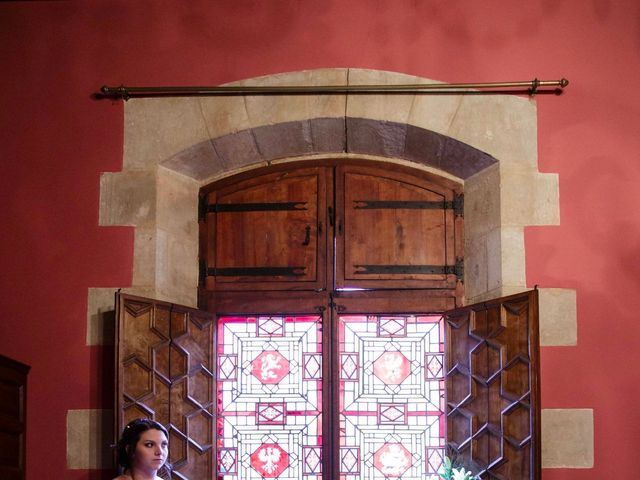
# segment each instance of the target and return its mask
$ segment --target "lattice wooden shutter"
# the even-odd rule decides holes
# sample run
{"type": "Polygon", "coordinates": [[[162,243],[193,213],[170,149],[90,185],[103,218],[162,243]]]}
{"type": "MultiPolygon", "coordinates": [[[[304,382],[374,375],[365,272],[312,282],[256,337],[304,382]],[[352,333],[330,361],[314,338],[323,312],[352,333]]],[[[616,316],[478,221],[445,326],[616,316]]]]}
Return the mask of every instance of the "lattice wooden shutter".
{"type": "Polygon", "coordinates": [[[540,479],[540,404],[538,371],[539,355],[538,326],[538,301],[537,290],[527,292],[448,312],[446,317],[447,357],[447,445],[459,455],[459,460],[484,479],[540,479]]]}
{"type": "Polygon", "coordinates": [[[170,435],[170,460],[174,465],[173,478],[190,479],[210,478],[213,471],[213,371],[213,315],[198,310],[149,299],[118,294],[117,305],[116,392],[116,432],[120,432],[127,423],[135,418],[146,417],[154,419],[167,427],[170,435]]]}
{"type": "Polygon", "coordinates": [[[165,425],[169,424],[170,387],[169,360],[170,330],[170,315],[171,305],[167,303],[146,299],[120,295],[118,299],[117,348],[116,356],[117,386],[117,432],[121,432],[124,425],[136,418],[149,417],[165,425]]]}
{"type": "Polygon", "coordinates": [[[213,314],[174,305],[171,315],[172,346],[171,351],[171,405],[170,409],[171,429],[170,435],[171,457],[175,472],[179,478],[188,478],[193,480],[213,478],[215,451],[213,447],[214,419],[214,329],[213,314]]]}

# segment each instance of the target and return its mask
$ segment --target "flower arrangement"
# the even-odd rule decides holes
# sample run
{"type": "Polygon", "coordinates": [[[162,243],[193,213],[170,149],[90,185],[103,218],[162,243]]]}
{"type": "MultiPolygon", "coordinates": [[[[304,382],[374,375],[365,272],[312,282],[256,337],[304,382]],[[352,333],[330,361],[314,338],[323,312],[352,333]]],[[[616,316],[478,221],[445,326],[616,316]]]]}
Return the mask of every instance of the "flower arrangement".
{"type": "Polygon", "coordinates": [[[464,467],[454,467],[453,463],[449,457],[445,457],[444,460],[443,470],[439,474],[442,479],[447,480],[473,480],[475,477],[470,471],[466,471],[464,467]]]}

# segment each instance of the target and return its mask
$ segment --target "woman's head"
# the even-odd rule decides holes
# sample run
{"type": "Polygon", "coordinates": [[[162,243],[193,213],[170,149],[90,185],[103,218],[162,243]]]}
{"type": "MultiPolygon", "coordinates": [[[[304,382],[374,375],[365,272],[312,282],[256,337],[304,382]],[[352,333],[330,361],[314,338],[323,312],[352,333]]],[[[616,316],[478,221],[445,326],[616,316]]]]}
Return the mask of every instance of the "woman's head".
{"type": "Polygon", "coordinates": [[[130,471],[134,469],[154,470],[169,469],[167,462],[168,452],[168,432],[159,422],[144,418],[134,420],[125,427],[119,440],[117,446],[118,465],[125,471],[130,471]]]}

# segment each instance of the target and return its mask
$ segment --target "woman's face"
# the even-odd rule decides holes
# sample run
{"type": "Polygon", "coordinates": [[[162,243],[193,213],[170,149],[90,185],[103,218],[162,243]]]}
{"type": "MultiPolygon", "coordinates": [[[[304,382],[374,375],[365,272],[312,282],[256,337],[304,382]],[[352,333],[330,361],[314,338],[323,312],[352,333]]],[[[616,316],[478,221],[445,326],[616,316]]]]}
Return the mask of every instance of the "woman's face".
{"type": "Polygon", "coordinates": [[[147,472],[151,472],[159,470],[167,460],[168,452],[168,440],[162,431],[155,429],[150,429],[141,433],[140,437],[133,456],[133,468],[137,470],[143,470],[147,472]]]}

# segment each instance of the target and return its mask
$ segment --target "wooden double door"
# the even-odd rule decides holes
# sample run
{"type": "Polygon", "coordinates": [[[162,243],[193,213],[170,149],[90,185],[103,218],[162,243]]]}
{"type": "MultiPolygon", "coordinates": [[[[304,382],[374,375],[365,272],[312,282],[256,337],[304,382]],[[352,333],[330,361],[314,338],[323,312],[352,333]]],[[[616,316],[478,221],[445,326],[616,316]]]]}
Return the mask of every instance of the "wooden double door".
{"type": "Polygon", "coordinates": [[[537,301],[536,291],[462,308],[462,210],[460,186],[425,174],[415,175],[402,169],[385,170],[363,163],[325,164],[268,171],[245,178],[239,177],[204,188],[201,195],[200,309],[124,295],[118,297],[116,431],[134,417],[151,416],[169,427],[174,478],[281,479],[436,478],[445,453],[453,456],[483,478],[540,478],[537,301]]]}

